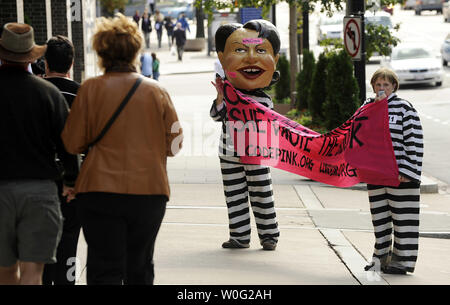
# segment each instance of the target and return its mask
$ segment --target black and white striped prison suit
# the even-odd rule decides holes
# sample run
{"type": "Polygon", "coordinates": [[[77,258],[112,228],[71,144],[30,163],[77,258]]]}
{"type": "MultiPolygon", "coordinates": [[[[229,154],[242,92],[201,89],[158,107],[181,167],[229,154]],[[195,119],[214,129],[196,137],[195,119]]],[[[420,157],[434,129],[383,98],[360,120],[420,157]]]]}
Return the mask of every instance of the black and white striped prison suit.
{"type": "MultiPolygon", "coordinates": [[[[423,134],[420,120],[416,111],[408,101],[399,98],[393,93],[388,100],[389,126],[395,155],[400,175],[408,178],[411,182],[401,184],[397,187],[391,187],[367,184],[376,242],[372,262],[381,267],[388,265],[412,272],[414,271],[418,253],[419,223],[420,191],[420,186],[423,152],[423,134]],[[392,249],[392,227],[394,231],[394,240],[392,249]]],[[[364,104],[372,103],[374,99],[369,99],[364,104]]]]}
{"type": "MultiPolygon", "coordinates": [[[[248,244],[250,241],[250,235],[251,231],[249,207],[248,203],[249,197],[258,232],[260,243],[267,239],[271,239],[278,241],[279,233],[274,206],[274,202],[272,182],[269,167],[260,165],[256,165],[242,164],[234,148],[232,133],[228,132],[227,119],[227,114],[225,102],[218,109],[214,100],[210,111],[210,115],[216,122],[222,122],[222,132],[219,144],[219,154],[225,197],[228,210],[230,238],[242,244],[248,244]]],[[[273,104],[269,96],[260,90],[258,93],[245,95],[272,109],[273,104]]]]}

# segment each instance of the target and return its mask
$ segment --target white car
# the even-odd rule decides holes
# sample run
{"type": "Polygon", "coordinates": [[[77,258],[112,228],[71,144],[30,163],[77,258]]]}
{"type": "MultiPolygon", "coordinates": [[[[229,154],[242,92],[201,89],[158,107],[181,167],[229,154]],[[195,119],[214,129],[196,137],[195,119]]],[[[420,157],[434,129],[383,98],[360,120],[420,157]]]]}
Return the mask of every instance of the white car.
{"type": "Polygon", "coordinates": [[[442,11],[444,18],[444,22],[450,22],[450,2],[447,0],[447,1],[443,3],[443,11],[442,11]]]}
{"type": "Polygon", "coordinates": [[[343,39],[343,23],[344,15],[340,14],[334,14],[332,17],[324,16],[321,17],[317,25],[317,37],[318,43],[325,39],[343,39]]]}
{"type": "Polygon", "coordinates": [[[441,86],[444,76],[444,72],[441,57],[428,48],[421,45],[413,44],[400,44],[394,48],[389,58],[384,58],[382,64],[389,67],[391,69],[397,74],[400,84],[435,83],[436,86],[441,86]]]}
{"type": "Polygon", "coordinates": [[[390,14],[382,11],[380,11],[375,13],[370,12],[366,12],[364,16],[365,18],[365,23],[368,24],[368,23],[376,25],[382,25],[388,28],[392,35],[393,30],[393,26],[390,14]]]}
{"type": "Polygon", "coordinates": [[[450,33],[449,33],[446,38],[441,48],[441,53],[443,65],[447,66],[450,61],[450,33]]]}

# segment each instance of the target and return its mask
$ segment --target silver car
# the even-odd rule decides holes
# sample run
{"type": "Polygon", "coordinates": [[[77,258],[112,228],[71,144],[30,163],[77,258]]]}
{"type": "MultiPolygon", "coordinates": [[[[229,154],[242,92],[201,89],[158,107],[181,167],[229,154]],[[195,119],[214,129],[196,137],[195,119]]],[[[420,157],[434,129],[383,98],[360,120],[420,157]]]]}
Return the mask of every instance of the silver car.
{"type": "Polygon", "coordinates": [[[446,38],[443,44],[442,43],[441,51],[442,61],[444,66],[447,66],[449,61],[450,61],[450,33],[449,33],[446,38]]]}
{"type": "Polygon", "coordinates": [[[318,43],[325,39],[343,39],[343,23],[344,15],[338,14],[334,14],[332,17],[324,16],[321,17],[317,25],[317,37],[318,43]]]}
{"type": "Polygon", "coordinates": [[[394,48],[389,58],[384,58],[382,64],[392,69],[398,76],[400,84],[410,84],[431,83],[435,83],[436,86],[441,86],[444,76],[444,72],[442,62],[440,56],[435,53],[430,49],[421,45],[415,44],[400,44],[394,48]]]}

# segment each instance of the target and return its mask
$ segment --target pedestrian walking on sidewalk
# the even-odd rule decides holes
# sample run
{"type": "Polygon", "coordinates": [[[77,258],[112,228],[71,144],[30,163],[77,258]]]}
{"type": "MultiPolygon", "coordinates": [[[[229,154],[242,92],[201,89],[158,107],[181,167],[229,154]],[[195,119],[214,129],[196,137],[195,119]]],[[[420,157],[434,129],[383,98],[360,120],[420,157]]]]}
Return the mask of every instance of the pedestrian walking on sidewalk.
{"type": "MultiPolygon", "coordinates": [[[[44,269],[43,280],[43,285],[74,285],[76,280],[75,273],[75,268],[77,247],[81,226],[79,219],[76,212],[76,200],[72,200],[68,201],[68,197],[62,197],[63,183],[59,178],[56,182],[58,187],[60,207],[64,218],[63,229],[61,239],[57,249],[56,257],[58,261],[54,264],[46,264],[44,269]]],[[[72,42],[66,37],[58,35],[47,40],[47,49],[45,55],[45,79],[55,85],[65,97],[67,104],[71,107],[78,91],[80,84],[70,79],[70,70],[74,61],[74,48],[72,42]]]]}
{"type": "Polygon", "coordinates": [[[138,26],[139,24],[139,22],[141,18],[139,10],[136,10],[134,16],[133,15],[133,20],[135,21],[138,26]]]}
{"type": "Polygon", "coordinates": [[[155,80],[159,80],[160,73],[159,70],[160,61],[157,57],[155,53],[151,53],[151,54],[153,61],[152,65],[153,71],[153,77],[155,80]]]}
{"type": "Polygon", "coordinates": [[[156,12],[154,16],[155,25],[155,29],[157,34],[158,44],[158,48],[161,48],[162,34],[164,22],[164,15],[158,10],[156,10],[156,12]]]}
{"type": "MultiPolygon", "coordinates": [[[[222,122],[222,132],[219,144],[219,154],[225,197],[228,210],[230,236],[228,241],[223,242],[222,247],[232,249],[249,247],[251,232],[249,206],[248,202],[250,196],[250,204],[254,215],[260,242],[264,250],[275,250],[278,242],[279,232],[274,205],[273,189],[270,171],[268,166],[246,164],[242,163],[235,149],[233,141],[234,137],[229,130],[226,105],[224,99],[222,78],[217,74],[215,85],[217,92],[217,97],[214,101],[209,114],[215,121],[222,122]]],[[[219,27],[215,35],[216,48],[220,62],[225,72],[226,79],[237,89],[247,96],[272,109],[273,103],[270,97],[263,90],[278,79],[279,74],[275,70],[279,56],[280,40],[278,32],[274,25],[264,20],[254,20],[247,22],[244,26],[236,23],[223,25],[219,27]]]]}
{"type": "Polygon", "coordinates": [[[0,284],[26,284],[41,285],[44,265],[56,262],[56,252],[62,231],[63,222],[57,188],[55,181],[62,176],[65,194],[72,194],[79,167],[77,156],[68,154],[64,148],[61,135],[69,110],[64,97],[54,85],[28,72],[28,65],[45,54],[46,46],[35,45],[33,28],[27,24],[7,23],[4,27],[0,40],[0,59],[2,63],[0,70],[0,135],[1,142],[0,151],[0,284]],[[55,155],[61,160],[62,169],[58,167],[55,155]]]}
{"type": "Polygon", "coordinates": [[[170,49],[172,47],[174,36],[173,38],[174,26],[171,16],[169,11],[169,15],[164,18],[164,26],[166,30],[168,38],[168,43],[170,49]]]}
{"type": "Polygon", "coordinates": [[[380,101],[387,98],[389,117],[389,126],[395,155],[399,171],[399,187],[367,184],[370,205],[375,235],[375,247],[371,264],[366,266],[365,270],[380,271],[390,274],[406,274],[406,272],[414,272],[418,254],[419,230],[420,188],[422,161],[424,149],[422,128],[419,116],[412,104],[396,95],[399,85],[398,77],[392,70],[385,68],[380,68],[373,75],[371,79],[371,85],[377,97],[368,99],[363,105],[380,101]],[[392,228],[394,232],[394,240],[392,243],[392,228]]]}
{"type": "Polygon", "coordinates": [[[85,159],[75,186],[76,197],[84,235],[88,246],[87,267],[87,284],[131,284],[153,284],[154,278],[153,256],[156,238],[165,213],[166,206],[170,193],[166,168],[167,157],[175,155],[181,147],[182,139],[182,131],[179,125],[177,114],[168,93],[158,82],[142,77],[136,70],[134,64],[143,43],[139,29],[133,21],[118,13],[114,19],[101,18],[93,37],[93,48],[99,56],[101,65],[105,74],[83,81],[62,134],[65,146],[71,153],[79,153],[91,147],[85,159]]]}
{"type": "Polygon", "coordinates": [[[182,59],[184,51],[184,46],[186,42],[186,33],[184,29],[182,28],[181,23],[177,23],[176,28],[176,29],[174,32],[174,36],[177,48],[178,60],[181,61],[182,61],[182,59]]]}
{"type": "Polygon", "coordinates": [[[190,29],[189,24],[186,18],[185,13],[181,13],[177,21],[177,23],[181,23],[181,25],[182,29],[186,31],[187,30],[190,34],[190,29]]]}
{"type": "Polygon", "coordinates": [[[150,34],[152,31],[151,20],[149,15],[147,11],[145,11],[142,17],[141,27],[144,37],[145,41],[145,45],[148,50],[150,47],[150,34]]]}

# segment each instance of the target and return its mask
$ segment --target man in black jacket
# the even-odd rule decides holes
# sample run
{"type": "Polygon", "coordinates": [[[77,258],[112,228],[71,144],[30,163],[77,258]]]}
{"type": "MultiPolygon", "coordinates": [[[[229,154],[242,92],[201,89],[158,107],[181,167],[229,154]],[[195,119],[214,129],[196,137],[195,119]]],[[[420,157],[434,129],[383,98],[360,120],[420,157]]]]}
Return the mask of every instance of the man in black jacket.
{"type": "Polygon", "coordinates": [[[178,58],[179,61],[182,61],[182,58],[184,50],[184,46],[186,42],[186,33],[184,29],[182,27],[181,23],[177,23],[176,25],[176,29],[173,34],[174,36],[177,48],[178,58]]]}
{"type": "Polygon", "coordinates": [[[142,18],[141,28],[144,36],[146,46],[146,50],[150,48],[150,33],[152,32],[152,28],[151,23],[150,16],[147,11],[144,11],[142,18]]]}
{"type": "Polygon", "coordinates": [[[44,55],[46,47],[35,45],[33,28],[27,24],[9,23],[4,26],[0,42],[0,59],[2,63],[0,67],[0,247],[0,284],[41,284],[44,264],[55,262],[56,249],[61,235],[63,221],[59,204],[57,188],[55,181],[62,175],[55,159],[56,154],[63,166],[64,193],[73,193],[73,187],[79,168],[78,158],[66,152],[60,136],[68,114],[68,106],[63,96],[55,86],[44,80],[31,74],[27,70],[28,65],[44,55]]]}
{"type": "MultiPolygon", "coordinates": [[[[58,246],[56,255],[57,261],[55,264],[46,264],[44,269],[43,280],[43,285],[74,285],[76,280],[75,268],[76,264],[76,253],[81,224],[77,216],[76,207],[76,200],[67,201],[67,197],[62,197],[63,182],[60,178],[57,182],[61,210],[64,218],[63,230],[60,242],[58,246]]],[[[77,94],[80,84],[70,79],[70,70],[74,61],[74,47],[71,41],[67,37],[60,35],[50,38],[47,42],[47,49],[45,55],[45,79],[53,84],[58,88],[65,98],[70,108],[77,94]]]]}

